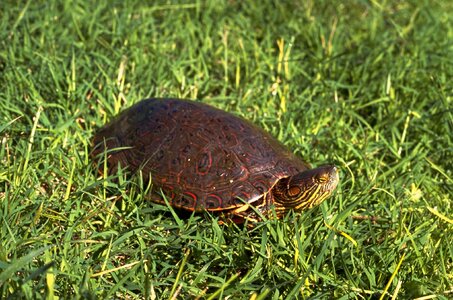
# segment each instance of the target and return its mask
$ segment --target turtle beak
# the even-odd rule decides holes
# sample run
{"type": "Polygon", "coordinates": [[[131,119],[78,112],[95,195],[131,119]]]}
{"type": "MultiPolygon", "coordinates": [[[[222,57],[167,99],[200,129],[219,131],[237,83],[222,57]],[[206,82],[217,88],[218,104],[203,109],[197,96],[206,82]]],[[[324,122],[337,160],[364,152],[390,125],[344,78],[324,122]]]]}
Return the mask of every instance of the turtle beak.
{"type": "Polygon", "coordinates": [[[337,167],[332,165],[333,166],[327,166],[328,170],[328,174],[329,180],[328,184],[331,191],[335,190],[336,186],[337,187],[339,180],[339,172],[337,167]]]}

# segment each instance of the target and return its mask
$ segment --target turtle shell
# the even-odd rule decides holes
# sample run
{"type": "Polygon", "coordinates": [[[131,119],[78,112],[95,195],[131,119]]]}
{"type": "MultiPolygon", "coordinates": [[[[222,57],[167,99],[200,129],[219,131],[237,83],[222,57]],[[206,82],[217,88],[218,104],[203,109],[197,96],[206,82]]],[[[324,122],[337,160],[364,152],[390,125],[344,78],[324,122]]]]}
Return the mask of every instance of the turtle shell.
{"type": "MultiPolygon", "coordinates": [[[[95,157],[107,149],[107,161],[109,172],[115,172],[119,164],[133,172],[140,169],[146,180],[151,175],[153,191],[158,192],[161,188],[171,205],[193,211],[207,210],[211,211],[233,209],[248,203],[253,203],[261,199],[274,185],[281,178],[291,176],[305,170],[309,169],[309,165],[296,156],[269,134],[252,123],[234,115],[199,102],[176,99],[146,99],[134,105],[120,114],[111,122],[98,131],[93,140],[95,147],[92,153],[95,157]]],[[[157,192],[149,196],[153,201],[162,202],[162,197],[157,192]]]]}

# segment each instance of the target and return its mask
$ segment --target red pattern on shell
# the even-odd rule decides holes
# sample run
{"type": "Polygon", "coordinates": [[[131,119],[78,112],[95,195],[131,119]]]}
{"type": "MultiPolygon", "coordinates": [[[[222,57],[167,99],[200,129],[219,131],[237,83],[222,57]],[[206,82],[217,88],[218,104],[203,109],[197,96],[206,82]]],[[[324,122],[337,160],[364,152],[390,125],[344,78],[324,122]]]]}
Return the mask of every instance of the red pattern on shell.
{"type": "MultiPolygon", "coordinates": [[[[113,138],[114,143],[107,143],[107,148],[120,147],[132,147],[128,149],[112,152],[108,159],[109,169],[113,171],[118,162],[127,167],[133,172],[142,167],[143,175],[151,174],[155,192],[161,189],[170,193],[169,200],[173,205],[191,210],[213,210],[230,209],[243,205],[243,201],[253,202],[257,200],[273,186],[278,179],[293,175],[310,167],[270,135],[252,123],[226,112],[198,102],[174,99],[148,99],[140,102],[123,112],[111,122],[99,130],[94,138],[93,145],[98,145],[92,153],[96,155],[103,152],[103,140],[113,138]]],[[[160,202],[158,197],[152,196],[153,200],[160,202]]]]}

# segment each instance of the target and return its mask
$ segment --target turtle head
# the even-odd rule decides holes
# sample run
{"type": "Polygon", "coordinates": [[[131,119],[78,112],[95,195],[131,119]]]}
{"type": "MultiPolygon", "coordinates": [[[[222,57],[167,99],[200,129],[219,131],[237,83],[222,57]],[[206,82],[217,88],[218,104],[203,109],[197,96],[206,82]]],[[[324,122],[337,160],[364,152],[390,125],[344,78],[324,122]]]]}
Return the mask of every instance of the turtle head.
{"type": "Polygon", "coordinates": [[[289,177],[283,178],[278,181],[273,188],[272,191],[276,211],[283,213],[289,209],[302,210],[310,208],[319,204],[329,196],[337,186],[339,179],[337,167],[331,165],[327,165],[313,169],[307,170],[289,177]]]}

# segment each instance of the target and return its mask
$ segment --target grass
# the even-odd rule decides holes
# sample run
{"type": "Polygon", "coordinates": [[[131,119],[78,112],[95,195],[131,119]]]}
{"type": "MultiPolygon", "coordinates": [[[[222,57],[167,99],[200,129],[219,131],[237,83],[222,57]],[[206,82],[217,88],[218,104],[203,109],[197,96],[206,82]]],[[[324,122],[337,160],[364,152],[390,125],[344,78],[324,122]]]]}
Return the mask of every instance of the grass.
{"type": "Polygon", "coordinates": [[[0,298],[93,299],[97,298],[152,299],[316,299],[389,299],[447,299],[453,297],[453,133],[453,29],[452,4],[448,1],[297,1],[293,3],[249,1],[157,1],[146,6],[139,1],[60,1],[3,2],[0,14],[0,240],[0,298]],[[216,216],[193,215],[181,219],[171,208],[146,202],[139,182],[119,174],[119,180],[97,178],[89,157],[92,133],[118,112],[146,97],[177,97],[197,99],[250,119],[268,130],[299,155],[315,165],[332,162],[341,168],[341,182],[334,195],[319,207],[305,213],[288,215],[283,221],[265,221],[252,230],[243,227],[219,225],[216,216]]]}

